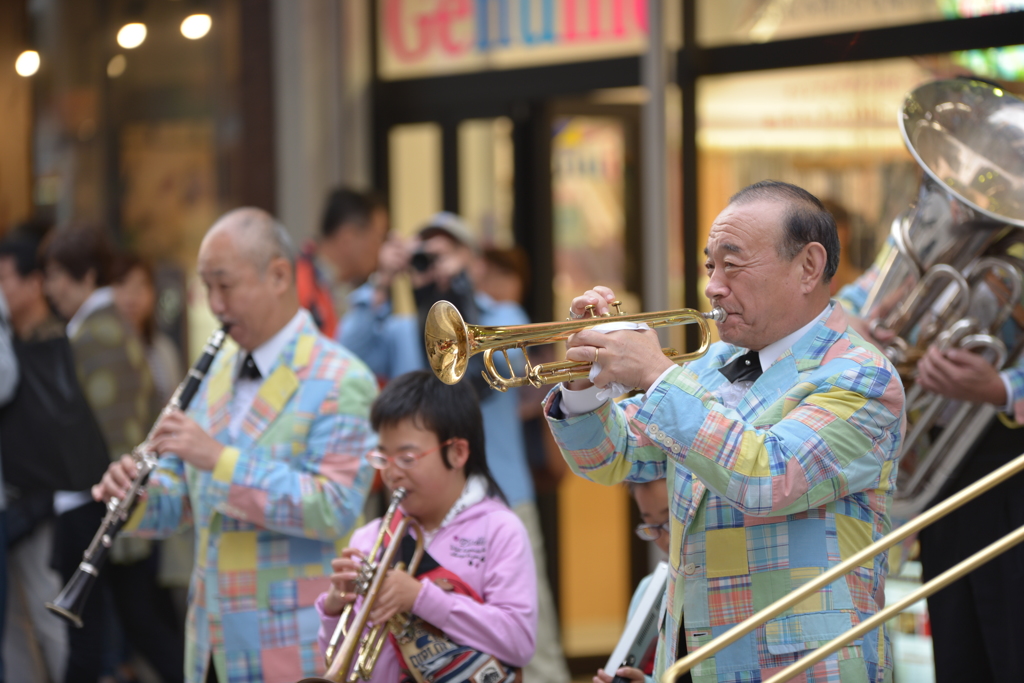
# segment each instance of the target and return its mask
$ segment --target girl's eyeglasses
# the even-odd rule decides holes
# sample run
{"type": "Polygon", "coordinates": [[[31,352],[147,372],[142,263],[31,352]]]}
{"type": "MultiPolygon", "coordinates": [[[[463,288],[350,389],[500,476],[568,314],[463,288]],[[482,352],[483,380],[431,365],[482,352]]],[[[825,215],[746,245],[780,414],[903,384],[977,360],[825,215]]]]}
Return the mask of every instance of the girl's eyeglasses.
{"type": "Polygon", "coordinates": [[[376,469],[383,470],[388,466],[389,462],[393,462],[398,467],[402,469],[409,469],[413,467],[419,459],[425,456],[438,451],[452,444],[456,440],[452,438],[431,449],[420,452],[409,450],[399,451],[393,455],[389,455],[378,449],[371,451],[367,456],[369,464],[376,469]]]}
{"type": "Polygon", "coordinates": [[[669,533],[670,523],[667,521],[660,524],[640,524],[636,527],[635,532],[638,537],[645,541],[652,541],[657,540],[662,532],[669,533]]]}

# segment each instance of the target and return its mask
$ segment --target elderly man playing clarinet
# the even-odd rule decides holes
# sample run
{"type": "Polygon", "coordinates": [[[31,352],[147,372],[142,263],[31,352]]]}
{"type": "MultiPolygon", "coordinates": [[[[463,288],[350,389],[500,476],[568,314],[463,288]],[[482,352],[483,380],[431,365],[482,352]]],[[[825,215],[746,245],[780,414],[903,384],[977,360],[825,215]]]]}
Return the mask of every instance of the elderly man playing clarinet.
{"type": "MultiPolygon", "coordinates": [[[[707,297],[729,315],[718,327],[721,338],[704,357],[679,368],[666,357],[654,331],[580,332],[569,341],[568,359],[599,364],[594,386],[584,380],[554,388],[545,406],[553,433],[574,473],[599,483],[644,482],[667,476],[671,502],[670,580],[655,669],[657,676],[670,664],[884,535],[890,528],[889,512],[904,419],[904,391],[896,371],[881,354],[849,328],[841,306],[829,300],[829,282],[840,260],[835,221],[814,196],[794,185],[766,180],[739,191],[712,224],[706,248],[707,297]],[[614,382],[644,392],[619,403],[598,399],[596,389],[614,382]]],[[[698,665],[691,673],[694,683],[759,681],[876,612],[881,604],[888,557],[882,554],[698,665]]],[[[892,680],[889,639],[878,629],[810,669],[805,680],[819,683],[892,680]]],[[[606,287],[596,287],[573,300],[571,314],[579,318],[590,303],[602,314],[615,297],[606,287]]]]}
{"type": "MultiPolygon", "coordinates": [[[[187,415],[178,410],[163,414],[150,444],[162,456],[142,500],[124,529],[129,533],[157,538],[193,524],[196,531],[196,559],[191,582],[186,636],[185,679],[187,683],[290,683],[325,669],[316,641],[319,619],[313,603],[332,573],[331,560],[341,551],[361,512],[372,473],[364,457],[375,442],[368,419],[377,384],[367,368],[349,352],[319,333],[309,312],[299,307],[295,281],[295,252],[283,227],[261,209],[245,208],[228,212],[209,229],[200,248],[197,268],[207,290],[210,307],[238,346],[233,352],[220,352],[187,415]]],[[[97,500],[123,496],[136,470],[128,456],[112,464],[92,493],[97,500]]]]}

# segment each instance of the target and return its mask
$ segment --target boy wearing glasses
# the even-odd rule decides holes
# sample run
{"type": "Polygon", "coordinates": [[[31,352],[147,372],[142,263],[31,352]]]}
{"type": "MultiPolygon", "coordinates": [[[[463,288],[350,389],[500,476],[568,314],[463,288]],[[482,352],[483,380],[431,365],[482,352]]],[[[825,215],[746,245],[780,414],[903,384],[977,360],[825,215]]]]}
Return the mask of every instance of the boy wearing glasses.
{"type": "MultiPolygon", "coordinates": [[[[669,509],[666,479],[659,479],[643,483],[627,483],[628,487],[637,504],[642,521],[635,529],[637,536],[643,540],[653,542],[666,556],[669,551],[670,536],[669,531],[669,509]]],[[[607,672],[600,668],[593,679],[594,683],[611,683],[614,676],[633,682],[642,683],[653,683],[651,672],[653,661],[642,663],[645,670],[632,667],[621,667],[613,672],[607,672]]],[[[627,615],[627,621],[631,619],[653,575],[648,575],[641,580],[631,599],[627,615]]]]}
{"type": "MultiPolygon", "coordinates": [[[[370,680],[386,682],[413,680],[412,668],[418,669],[418,680],[453,682],[476,680],[514,682],[518,668],[527,664],[534,654],[536,626],[536,580],[531,550],[525,527],[508,507],[486,464],[482,419],[474,392],[468,383],[445,385],[428,372],[410,372],[389,382],[371,408],[371,424],[379,436],[379,447],[368,455],[369,463],[380,471],[388,489],[406,488],[400,511],[417,519],[424,528],[426,553],[415,578],[402,571],[390,571],[369,617],[372,623],[384,623],[397,614],[410,613],[416,634],[399,640],[391,634],[370,680]]],[[[321,616],[320,643],[324,652],[344,607],[352,602],[360,610],[362,601],[354,592],[357,571],[378,537],[380,518],[354,532],[349,545],[334,561],[330,589],[315,602],[321,616]]]]}

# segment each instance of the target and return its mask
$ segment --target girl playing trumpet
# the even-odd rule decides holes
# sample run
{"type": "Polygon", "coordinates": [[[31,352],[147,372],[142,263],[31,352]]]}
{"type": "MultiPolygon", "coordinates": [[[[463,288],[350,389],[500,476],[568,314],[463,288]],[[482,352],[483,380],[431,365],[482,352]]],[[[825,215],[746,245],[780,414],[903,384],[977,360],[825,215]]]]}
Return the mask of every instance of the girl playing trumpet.
{"type": "MultiPolygon", "coordinates": [[[[412,637],[390,637],[373,672],[372,681],[418,680],[450,683],[470,680],[486,671],[482,680],[511,681],[534,654],[536,625],[536,590],[532,554],[525,528],[506,503],[486,464],[482,421],[475,395],[469,384],[445,385],[427,372],[412,372],[390,381],[372,406],[371,424],[379,436],[379,447],[368,456],[389,489],[406,488],[400,511],[418,520],[424,531],[426,553],[415,578],[402,571],[389,571],[370,614],[371,623],[382,624],[399,614],[411,614],[412,637]]],[[[380,518],[354,532],[349,545],[334,562],[330,589],[315,602],[321,616],[320,643],[324,652],[344,607],[354,602],[357,609],[362,605],[354,584],[361,564],[380,532],[380,518]]]]}

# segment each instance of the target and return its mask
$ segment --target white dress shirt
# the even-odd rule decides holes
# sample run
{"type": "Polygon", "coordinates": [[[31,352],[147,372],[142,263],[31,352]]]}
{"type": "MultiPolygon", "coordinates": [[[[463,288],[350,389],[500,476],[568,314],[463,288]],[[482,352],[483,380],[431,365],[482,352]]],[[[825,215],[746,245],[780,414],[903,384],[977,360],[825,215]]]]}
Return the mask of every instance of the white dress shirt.
{"type": "Polygon", "coordinates": [[[113,304],[113,289],[108,286],[95,289],[82,304],[69,321],[66,326],[66,333],[69,339],[74,337],[84,323],[85,319],[95,311],[106,306],[113,304]]]}
{"type": "MultiPolygon", "coordinates": [[[[758,355],[762,370],[765,371],[773,364],[817,323],[830,314],[832,307],[831,301],[812,321],[793,332],[759,350],[758,355]]],[[[562,398],[561,408],[564,415],[570,417],[590,412],[601,406],[606,401],[598,399],[596,395],[600,388],[595,386],[580,390],[568,390],[563,383],[561,386],[562,398]]],[[[739,381],[722,385],[714,394],[728,408],[735,408],[754,382],[748,381],[739,381]]],[[[645,399],[651,395],[655,389],[675,366],[666,369],[645,392],[645,399]]]]}
{"type": "Polygon", "coordinates": [[[300,308],[290,321],[268,340],[251,352],[255,364],[261,375],[261,379],[241,379],[238,375],[248,353],[241,349],[236,358],[234,394],[231,407],[231,420],[229,424],[229,434],[232,440],[236,440],[242,426],[262,383],[268,376],[278,358],[285,348],[297,335],[303,321],[304,310],[300,308]]]}

